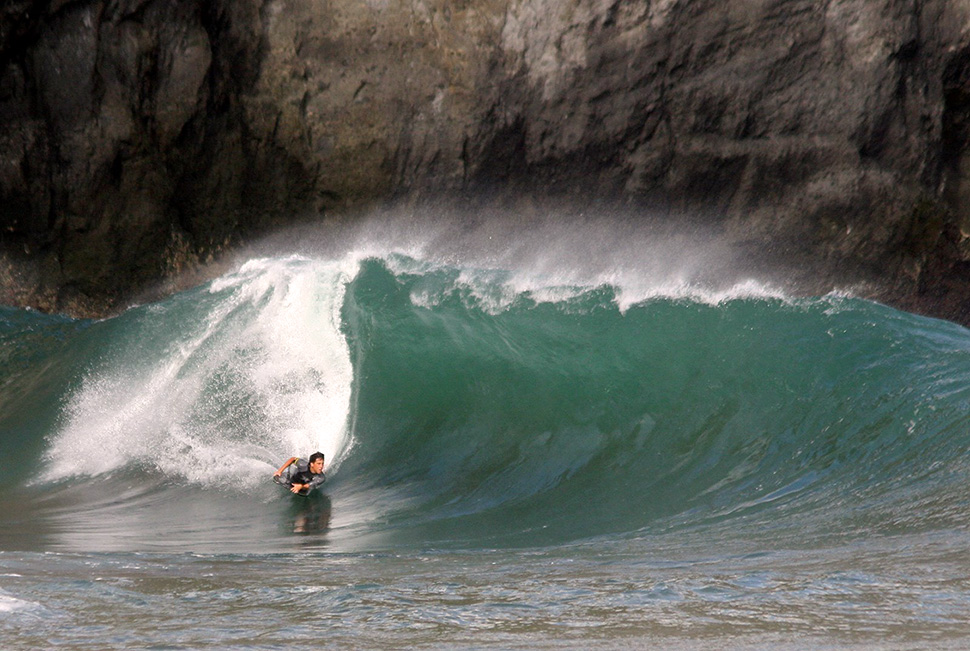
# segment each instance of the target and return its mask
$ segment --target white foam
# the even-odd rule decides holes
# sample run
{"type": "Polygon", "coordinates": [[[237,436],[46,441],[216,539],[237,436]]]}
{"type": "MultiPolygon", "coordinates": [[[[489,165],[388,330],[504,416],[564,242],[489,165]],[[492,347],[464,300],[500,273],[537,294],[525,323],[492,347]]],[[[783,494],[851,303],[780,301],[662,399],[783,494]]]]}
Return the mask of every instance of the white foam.
{"type": "Polygon", "coordinates": [[[34,602],[19,599],[0,592],[0,614],[6,614],[22,612],[33,612],[46,610],[41,604],[34,602]]]}
{"type": "Polygon", "coordinates": [[[289,456],[305,456],[318,449],[326,454],[331,471],[350,444],[347,427],[352,381],[350,354],[342,333],[340,313],[346,285],[356,273],[358,263],[351,257],[331,263],[291,257],[247,261],[238,271],[209,284],[207,301],[194,294],[183,314],[199,316],[195,323],[178,322],[150,312],[146,346],[119,351],[103,368],[92,370],[66,405],[63,427],[54,436],[49,452],[49,478],[101,474],[136,462],[207,485],[227,471],[243,484],[265,481],[266,473],[289,456]]]}
{"type": "MultiPolygon", "coordinates": [[[[531,270],[504,271],[481,269],[461,269],[451,283],[431,290],[427,288],[412,292],[410,297],[413,304],[421,307],[433,307],[457,290],[474,300],[478,307],[491,314],[498,314],[508,309],[523,297],[537,303],[563,304],[581,297],[591,291],[606,287],[614,291],[614,301],[620,311],[624,312],[632,306],[656,299],[688,300],[711,305],[719,305],[733,300],[756,299],[791,300],[784,291],[770,284],[753,279],[742,279],[732,284],[717,288],[694,282],[678,276],[658,279],[620,270],[601,273],[591,278],[583,278],[561,273],[551,276],[535,273],[531,270]]],[[[397,260],[388,268],[397,273],[415,273],[415,266],[403,264],[397,260]]],[[[430,272],[432,268],[424,263],[424,269],[430,272]]]]}

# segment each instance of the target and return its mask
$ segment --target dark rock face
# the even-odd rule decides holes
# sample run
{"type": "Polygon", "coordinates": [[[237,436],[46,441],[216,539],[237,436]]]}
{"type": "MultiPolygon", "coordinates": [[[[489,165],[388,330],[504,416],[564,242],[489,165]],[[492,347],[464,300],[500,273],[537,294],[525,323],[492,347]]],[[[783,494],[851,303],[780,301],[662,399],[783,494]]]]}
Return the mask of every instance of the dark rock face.
{"type": "Polygon", "coordinates": [[[801,265],[808,280],[870,281],[873,293],[909,308],[970,322],[970,7],[958,0],[637,0],[185,0],[9,0],[0,11],[0,301],[50,308],[93,312],[269,228],[399,199],[417,200],[456,195],[547,196],[577,204],[608,200],[662,219],[711,224],[766,260],[801,265]]]}

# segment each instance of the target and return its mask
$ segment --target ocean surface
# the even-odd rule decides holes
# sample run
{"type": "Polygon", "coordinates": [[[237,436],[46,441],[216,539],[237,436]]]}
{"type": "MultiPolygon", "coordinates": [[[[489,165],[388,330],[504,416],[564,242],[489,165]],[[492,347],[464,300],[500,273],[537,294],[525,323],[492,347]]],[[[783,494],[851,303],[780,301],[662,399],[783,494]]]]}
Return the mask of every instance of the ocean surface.
{"type": "Polygon", "coordinates": [[[611,241],[557,247],[544,257],[436,255],[430,248],[356,244],[351,250],[254,255],[208,283],[103,320],[80,320],[0,307],[0,645],[3,649],[560,648],[967,648],[970,636],[970,331],[952,323],[911,315],[840,292],[817,297],[791,297],[759,279],[703,280],[700,264],[672,264],[673,244],[609,256],[578,253],[611,241]],[[271,482],[272,471],[290,456],[318,451],[326,453],[328,481],[316,498],[293,497],[271,482]]]}

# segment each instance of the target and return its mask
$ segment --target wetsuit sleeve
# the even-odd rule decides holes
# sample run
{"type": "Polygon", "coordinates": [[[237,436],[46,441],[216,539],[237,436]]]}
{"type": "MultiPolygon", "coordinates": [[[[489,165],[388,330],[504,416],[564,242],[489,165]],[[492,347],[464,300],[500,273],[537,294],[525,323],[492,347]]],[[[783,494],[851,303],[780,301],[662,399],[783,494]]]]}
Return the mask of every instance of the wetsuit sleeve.
{"type": "Polygon", "coordinates": [[[284,463],[274,474],[281,476],[285,473],[286,469],[293,463],[299,461],[299,457],[292,457],[284,463]]]}

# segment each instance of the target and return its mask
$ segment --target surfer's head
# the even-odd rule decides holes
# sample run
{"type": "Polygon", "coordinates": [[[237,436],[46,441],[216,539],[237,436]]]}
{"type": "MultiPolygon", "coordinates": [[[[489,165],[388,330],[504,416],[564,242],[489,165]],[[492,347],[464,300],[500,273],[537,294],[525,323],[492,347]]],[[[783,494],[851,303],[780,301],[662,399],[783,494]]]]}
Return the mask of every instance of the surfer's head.
{"type": "Polygon", "coordinates": [[[314,452],[309,458],[309,468],[311,472],[318,474],[323,471],[325,456],[322,452],[314,452]]]}

